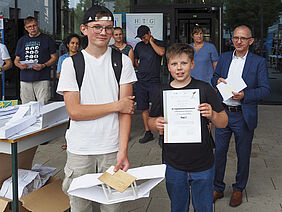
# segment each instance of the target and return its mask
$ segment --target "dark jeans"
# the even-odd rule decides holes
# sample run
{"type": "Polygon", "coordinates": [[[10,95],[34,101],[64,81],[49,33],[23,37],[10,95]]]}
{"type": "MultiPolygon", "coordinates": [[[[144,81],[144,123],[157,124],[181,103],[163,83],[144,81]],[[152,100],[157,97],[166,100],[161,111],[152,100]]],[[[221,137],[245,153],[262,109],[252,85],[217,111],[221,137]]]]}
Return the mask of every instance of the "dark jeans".
{"type": "Polygon", "coordinates": [[[207,170],[200,172],[187,172],[175,169],[172,167],[166,164],[167,165],[165,177],[166,179],[166,185],[167,191],[171,201],[171,212],[188,212],[189,210],[190,198],[190,194],[192,197],[192,203],[194,208],[194,212],[213,212],[213,190],[214,170],[214,166],[207,170]],[[190,187],[191,188],[191,195],[190,193],[190,187]]]}
{"type": "Polygon", "coordinates": [[[238,112],[230,112],[226,110],[228,117],[228,126],[225,128],[215,128],[215,169],[216,167],[214,184],[215,186],[215,190],[219,192],[223,192],[225,188],[224,177],[226,165],[227,158],[227,154],[232,133],[235,135],[236,151],[238,160],[237,165],[236,182],[233,186],[233,190],[242,191],[245,189],[248,180],[249,172],[250,157],[251,153],[252,143],[254,132],[253,130],[249,130],[243,117],[242,111],[238,112]]]}

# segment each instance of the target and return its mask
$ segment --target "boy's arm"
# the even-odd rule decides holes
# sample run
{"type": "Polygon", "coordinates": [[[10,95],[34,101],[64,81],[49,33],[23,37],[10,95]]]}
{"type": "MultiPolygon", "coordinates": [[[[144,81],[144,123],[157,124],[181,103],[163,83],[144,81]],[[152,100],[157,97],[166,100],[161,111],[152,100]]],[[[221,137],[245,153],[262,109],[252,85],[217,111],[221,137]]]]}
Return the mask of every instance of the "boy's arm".
{"type": "Polygon", "coordinates": [[[151,130],[156,132],[156,131],[160,133],[161,134],[163,134],[164,128],[164,124],[167,124],[167,121],[164,120],[164,117],[149,117],[148,121],[148,125],[150,129],[151,130]]]}
{"type": "Polygon", "coordinates": [[[213,114],[211,119],[210,119],[214,125],[218,128],[225,128],[227,126],[228,122],[228,117],[225,111],[224,110],[220,112],[213,111],[213,114]]]}
{"type": "MultiPolygon", "coordinates": [[[[128,144],[131,126],[131,115],[129,114],[123,113],[119,113],[119,149],[117,155],[117,163],[115,167],[114,171],[119,171],[117,170],[121,169],[125,171],[129,168],[130,164],[129,163],[127,154],[128,144]]],[[[132,83],[128,83],[130,84],[126,84],[120,85],[120,98],[125,98],[123,97],[131,96],[133,91],[132,87],[132,83]]]]}
{"type": "Polygon", "coordinates": [[[228,122],[228,117],[225,111],[224,110],[219,112],[213,111],[211,105],[207,103],[203,103],[201,104],[200,104],[198,109],[203,117],[205,117],[212,121],[213,124],[218,128],[225,128],[227,126],[228,122]]]}
{"type": "Polygon", "coordinates": [[[64,99],[67,111],[69,115],[70,119],[78,121],[87,120],[94,120],[112,113],[117,112],[128,114],[133,114],[134,112],[134,103],[133,101],[134,97],[132,96],[125,96],[118,101],[104,104],[94,105],[81,105],[80,102],[80,96],[79,92],[75,91],[65,91],[64,94],[64,99]]]}

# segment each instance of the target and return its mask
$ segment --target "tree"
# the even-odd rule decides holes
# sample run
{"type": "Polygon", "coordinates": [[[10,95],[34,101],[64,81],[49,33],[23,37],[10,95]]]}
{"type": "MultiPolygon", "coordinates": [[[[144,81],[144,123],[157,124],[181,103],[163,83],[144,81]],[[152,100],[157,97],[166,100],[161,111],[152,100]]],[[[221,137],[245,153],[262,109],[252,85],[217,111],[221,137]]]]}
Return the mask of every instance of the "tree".
{"type": "Polygon", "coordinates": [[[281,0],[224,0],[225,9],[224,16],[224,22],[226,25],[226,29],[231,32],[236,26],[242,24],[246,24],[252,28],[254,38],[255,37],[260,37],[261,23],[261,11],[263,11],[263,32],[265,38],[266,36],[267,27],[271,26],[276,21],[279,19],[279,14],[282,10],[282,5],[281,0]]]}

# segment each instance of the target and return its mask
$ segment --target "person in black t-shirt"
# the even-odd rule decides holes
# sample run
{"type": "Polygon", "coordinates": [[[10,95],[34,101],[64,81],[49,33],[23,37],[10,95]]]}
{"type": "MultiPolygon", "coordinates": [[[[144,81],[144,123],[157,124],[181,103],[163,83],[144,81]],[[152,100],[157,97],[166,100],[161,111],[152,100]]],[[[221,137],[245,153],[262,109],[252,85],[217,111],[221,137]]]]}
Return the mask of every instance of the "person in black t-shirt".
{"type": "Polygon", "coordinates": [[[198,212],[208,212],[213,211],[213,189],[214,167],[214,159],[212,147],[209,138],[208,124],[210,120],[217,128],[222,128],[227,125],[228,119],[223,107],[217,96],[216,92],[208,83],[194,79],[190,76],[190,72],[194,65],[194,51],[192,47],[187,44],[174,44],[169,47],[166,55],[168,63],[168,68],[174,80],[168,85],[160,90],[155,96],[152,103],[152,107],[150,111],[148,123],[151,130],[160,132],[162,134],[164,130],[164,125],[168,123],[163,116],[163,90],[199,89],[200,97],[200,104],[198,108],[201,115],[201,143],[168,143],[163,143],[163,149],[162,151],[163,159],[166,165],[166,186],[171,202],[171,211],[176,212],[189,211],[190,195],[190,189],[191,187],[192,201],[194,210],[198,212]]]}
{"type": "Polygon", "coordinates": [[[20,70],[20,93],[22,104],[27,103],[31,101],[40,101],[43,105],[47,103],[50,97],[50,90],[51,66],[57,61],[56,46],[54,40],[47,35],[39,31],[39,26],[38,22],[36,18],[29,15],[24,21],[24,27],[28,34],[20,38],[17,44],[14,63],[20,70]],[[33,66],[31,68],[28,63],[33,66]]]}
{"type": "Polygon", "coordinates": [[[139,140],[140,143],[146,143],[154,139],[153,135],[149,129],[148,125],[149,109],[149,101],[152,101],[153,96],[155,92],[159,89],[160,85],[160,75],[161,61],[162,57],[165,53],[165,50],[163,42],[154,38],[151,33],[149,27],[145,25],[141,25],[137,30],[137,36],[142,40],[135,46],[134,53],[134,64],[137,69],[137,76],[138,80],[135,85],[136,98],[137,106],[137,110],[142,110],[142,116],[144,124],[145,130],[146,131],[144,137],[139,140]]]}

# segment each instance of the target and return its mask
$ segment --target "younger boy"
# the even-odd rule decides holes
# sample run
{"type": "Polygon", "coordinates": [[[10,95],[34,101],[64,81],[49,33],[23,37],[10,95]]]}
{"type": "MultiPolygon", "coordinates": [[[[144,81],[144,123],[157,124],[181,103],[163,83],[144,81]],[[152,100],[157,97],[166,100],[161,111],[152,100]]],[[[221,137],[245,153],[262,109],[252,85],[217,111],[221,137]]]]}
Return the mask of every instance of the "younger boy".
{"type": "MultiPolygon", "coordinates": [[[[213,211],[212,202],[213,204],[213,193],[214,159],[212,147],[209,138],[208,124],[210,120],[216,127],[221,128],[226,127],[228,119],[223,107],[218,98],[213,88],[207,83],[194,79],[189,75],[194,66],[194,51],[192,47],[187,44],[174,44],[169,47],[166,55],[168,63],[168,68],[174,80],[162,90],[166,90],[199,89],[200,97],[200,104],[198,108],[201,115],[201,143],[164,143],[162,153],[164,161],[166,165],[166,186],[171,202],[171,212],[178,212],[189,211],[190,195],[190,188],[191,186],[192,202],[195,211],[200,212],[208,212],[213,211]]],[[[148,122],[150,129],[162,133],[164,130],[164,125],[168,123],[163,116],[163,110],[162,91],[160,92],[153,100],[148,122]]]]}

